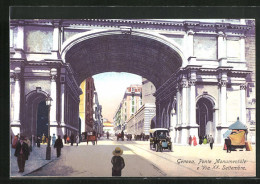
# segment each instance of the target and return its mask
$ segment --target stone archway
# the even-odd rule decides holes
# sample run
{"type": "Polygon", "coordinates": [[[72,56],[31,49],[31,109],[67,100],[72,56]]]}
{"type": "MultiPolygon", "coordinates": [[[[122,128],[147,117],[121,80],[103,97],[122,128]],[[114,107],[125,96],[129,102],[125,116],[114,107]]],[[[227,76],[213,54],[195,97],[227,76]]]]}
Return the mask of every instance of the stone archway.
{"type": "MultiPolygon", "coordinates": [[[[132,29],[126,29],[95,31],[91,31],[77,34],[64,42],[61,51],[61,57],[64,63],[69,63],[74,72],[77,83],[80,84],[85,79],[96,74],[107,72],[126,72],[136,74],[146,78],[153,83],[156,89],[160,88],[169,78],[182,67],[185,60],[184,55],[179,46],[172,40],[164,36],[157,34],[130,30],[132,29]]],[[[161,118],[161,114],[155,118],[157,118],[156,122],[160,123],[161,118]]],[[[155,125],[157,127],[163,124],[155,125]]],[[[157,109],[158,107],[160,104],[157,104],[157,109]]]]}
{"type": "Polygon", "coordinates": [[[23,124],[21,126],[21,134],[22,134],[28,137],[35,136],[37,135],[37,115],[38,107],[39,103],[40,103],[46,99],[47,95],[48,94],[40,89],[35,89],[37,90],[32,91],[26,95],[25,114],[25,120],[23,124]]]}
{"type": "Polygon", "coordinates": [[[212,135],[214,136],[215,134],[214,119],[214,104],[210,99],[205,97],[201,97],[197,102],[196,119],[196,121],[199,126],[199,130],[198,132],[199,136],[212,135]]]}

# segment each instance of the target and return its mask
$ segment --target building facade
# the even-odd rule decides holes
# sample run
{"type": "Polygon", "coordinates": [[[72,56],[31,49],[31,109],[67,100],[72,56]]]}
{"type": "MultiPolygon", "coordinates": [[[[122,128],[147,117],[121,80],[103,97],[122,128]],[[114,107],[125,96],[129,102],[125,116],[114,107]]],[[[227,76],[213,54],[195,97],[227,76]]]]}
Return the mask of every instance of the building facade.
{"type": "Polygon", "coordinates": [[[80,96],[79,113],[79,115],[81,119],[81,133],[84,132],[96,131],[96,132],[101,134],[102,132],[102,107],[99,103],[98,96],[97,92],[95,91],[94,78],[90,77],[86,79],[81,83],[80,87],[83,92],[80,96]]]}
{"type": "MultiPolygon", "coordinates": [[[[35,135],[37,131],[37,118],[36,113],[38,106],[49,94],[53,100],[50,112],[50,119],[51,133],[64,134],[78,131],[80,84],[87,78],[99,73],[111,71],[132,73],[142,76],[152,82],[156,90],[155,95],[156,114],[155,127],[170,128],[172,140],[177,144],[187,144],[189,135],[197,135],[212,134],[217,143],[223,143],[222,135],[235,120],[239,116],[241,122],[247,125],[249,129],[248,139],[254,142],[256,121],[255,116],[255,29],[254,20],[236,19],[166,20],[100,19],[66,20],[59,19],[51,20],[47,19],[35,20],[10,20],[10,128],[12,136],[21,132],[27,136],[35,135]]],[[[93,123],[89,123],[90,128],[93,123]]]]}
{"type": "Polygon", "coordinates": [[[103,125],[103,132],[105,137],[106,135],[106,133],[109,132],[109,135],[114,135],[115,131],[114,133],[114,127],[113,123],[104,118],[103,122],[104,120],[103,125]]]}
{"type": "Polygon", "coordinates": [[[115,113],[115,115],[113,119],[116,125],[115,129],[118,131],[125,130],[127,129],[127,120],[136,113],[136,112],[142,105],[142,86],[140,85],[135,85],[130,85],[126,90],[122,100],[117,109],[115,113]]]}
{"type": "Polygon", "coordinates": [[[94,124],[93,130],[100,135],[102,135],[103,131],[103,121],[102,110],[102,106],[99,104],[98,95],[96,91],[94,91],[94,96],[93,101],[94,103],[93,108],[94,112],[93,116],[94,124]]]}
{"type": "Polygon", "coordinates": [[[142,133],[146,134],[144,135],[149,135],[149,132],[150,128],[155,128],[155,123],[153,126],[151,122],[151,121],[154,116],[155,118],[156,110],[155,101],[155,97],[153,96],[156,90],[154,85],[148,80],[144,78],[142,78],[142,106],[126,121],[127,127],[127,132],[132,134],[139,135],[142,133]]]}

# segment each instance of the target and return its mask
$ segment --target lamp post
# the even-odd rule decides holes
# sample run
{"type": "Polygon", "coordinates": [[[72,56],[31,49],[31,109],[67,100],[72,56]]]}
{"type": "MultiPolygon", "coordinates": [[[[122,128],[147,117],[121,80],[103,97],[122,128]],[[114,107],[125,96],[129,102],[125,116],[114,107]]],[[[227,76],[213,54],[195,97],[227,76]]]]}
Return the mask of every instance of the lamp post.
{"type": "Polygon", "coordinates": [[[52,99],[48,93],[48,95],[46,99],[46,105],[48,108],[48,141],[46,151],[46,160],[50,160],[51,158],[51,154],[50,139],[50,111],[51,103],[52,99]]]}

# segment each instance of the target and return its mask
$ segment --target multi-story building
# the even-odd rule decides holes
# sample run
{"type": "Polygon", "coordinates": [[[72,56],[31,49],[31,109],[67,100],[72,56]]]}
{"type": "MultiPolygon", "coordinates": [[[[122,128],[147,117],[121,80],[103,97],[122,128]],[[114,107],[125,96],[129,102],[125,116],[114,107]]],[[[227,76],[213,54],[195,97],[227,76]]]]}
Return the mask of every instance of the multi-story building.
{"type": "Polygon", "coordinates": [[[118,130],[124,130],[127,128],[127,124],[126,123],[129,118],[134,115],[134,114],[142,105],[142,86],[140,85],[134,84],[136,85],[130,85],[130,87],[127,87],[123,98],[116,111],[115,115],[113,119],[116,126],[115,129],[118,130]]]}
{"type": "Polygon", "coordinates": [[[103,121],[103,132],[106,137],[106,133],[109,132],[110,135],[113,135],[114,133],[114,127],[113,123],[104,118],[103,121]]]}
{"type": "Polygon", "coordinates": [[[103,123],[102,110],[102,106],[99,104],[98,95],[96,91],[94,91],[94,95],[93,102],[94,102],[93,109],[94,110],[93,117],[94,123],[93,130],[95,130],[95,132],[101,135],[103,132],[103,123]]]}
{"type": "Polygon", "coordinates": [[[98,133],[102,133],[102,106],[99,104],[97,92],[95,90],[94,80],[91,76],[82,82],[80,86],[83,92],[81,96],[80,97],[79,111],[79,115],[81,119],[81,133],[84,132],[94,131],[93,130],[100,132],[98,133]]]}
{"type": "MultiPolygon", "coordinates": [[[[255,20],[235,19],[175,19],[170,20],[140,19],[83,19],[79,20],[45,19],[20,19],[16,20],[10,19],[10,124],[12,136],[19,133],[29,136],[36,135],[40,126],[37,123],[37,111],[49,95],[53,100],[50,109],[50,134],[62,134],[78,133],[79,97],[81,93],[79,86],[85,79],[96,74],[111,71],[133,73],[145,77],[155,85],[156,121],[153,121],[154,127],[160,127],[169,128],[176,144],[188,144],[188,136],[212,134],[216,143],[222,144],[224,140],[222,135],[239,116],[241,122],[247,125],[249,132],[247,138],[254,142],[255,138],[256,111],[255,78],[255,20]]],[[[89,128],[93,128],[93,112],[88,112],[85,121],[89,128]]],[[[121,117],[126,115],[120,125],[128,118],[122,102],[121,117]]],[[[130,115],[134,111],[137,106],[127,108],[130,115]]]]}
{"type": "Polygon", "coordinates": [[[151,121],[154,116],[155,118],[156,110],[155,102],[155,98],[153,95],[156,91],[155,87],[152,82],[144,78],[142,78],[142,101],[143,105],[128,119],[126,123],[127,125],[127,132],[133,134],[139,134],[143,133],[149,136],[149,132],[150,128],[155,128],[155,124],[151,124],[151,121]]]}

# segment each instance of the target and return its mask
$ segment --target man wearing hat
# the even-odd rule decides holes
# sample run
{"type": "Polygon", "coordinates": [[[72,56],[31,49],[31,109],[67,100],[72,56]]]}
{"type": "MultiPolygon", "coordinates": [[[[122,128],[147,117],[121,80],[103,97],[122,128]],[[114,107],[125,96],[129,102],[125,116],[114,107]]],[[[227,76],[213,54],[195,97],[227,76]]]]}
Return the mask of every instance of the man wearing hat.
{"type": "Polygon", "coordinates": [[[19,172],[24,172],[25,163],[26,159],[27,161],[28,159],[29,154],[30,156],[29,149],[28,145],[24,142],[25,140],[23,136],[21,136],[19,142],[18,142],[16,147],[15,154],[14,154],[17,158],[18,168],[19,166],[19,172]]]}
{"type": "Polygon", "coordinates": [[[111,162],[113,164],[112,171],[112,176],[121,176],[121,172],[122,170],[125,166],[124,160],[120,155],[124,154],[123,153],[123,151],[120,147],[116,147],[114,151],[112,152],[114,156],[112,157],[111,162]]]}

